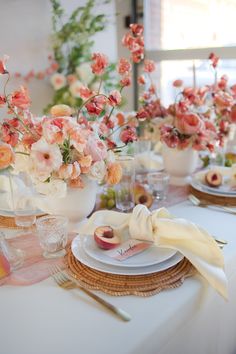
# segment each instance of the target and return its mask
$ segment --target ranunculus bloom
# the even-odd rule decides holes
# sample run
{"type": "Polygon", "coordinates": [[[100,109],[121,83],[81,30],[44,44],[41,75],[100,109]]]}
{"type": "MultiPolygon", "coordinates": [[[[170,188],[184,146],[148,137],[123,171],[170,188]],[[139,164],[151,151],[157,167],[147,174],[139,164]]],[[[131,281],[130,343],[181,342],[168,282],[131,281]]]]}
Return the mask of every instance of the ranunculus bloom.
{"type": "Polygon", "coordinates": [[[117,90],[113,90],[112,92],[111,90],[109,97],[108,96],[109,102],[109,104],[112,106],[116,106],[120,104],[122,99],[120,92],[117,90]]]}
{"type": "Polygon", "coordinates": [[[59,178],[63,179],[65,180],[70,178],[73,170],[73,168],[72,164],[64,164],[60,166],[58,173],[59,178]]]}
{"type": "Polygon", "coordinates": [[[20,109],[24,110],[28,108],[29,108],[31,102],[29,97],[27,89],[22,86],[21,87],[19,91],[12,92],[14,93],[11,96],[10,102],[13,107],[16,107],[20,109]]]}
{"type": "Polygon", "coordinates": [[[47,174],[48,178],[53,171],[58,171],[59,169],[62,164],[62,157],[59,146],[55,144],[48,144],[43,136],[42,138],[32,145],[31,150],[30,157],[32,161],[33,165],[33,166],[37,172],[42,173],[46,176],[47,174]]]}
{"type": "Polygon", "coordinates": [[[91,64],[92,72],[97,75],[102,75],[104,73],[105,69],[108,65],[108,59],[106,55],[99,53],[94,53],[92,56],[93,64],[91,64]]]}
{"type": "Polygon", "coordinates": [[[145,60],[144,63],[144,71],[150,73],[154,71],[155,71],[155,62],[152,60],[145,60]]]}
{"type": "Polygon", "coordinates": [[[86,155],[88,156],[84,156],[80,157],[78,161],[81,169],[81,173],[85,174],[89,172],[91,165],[93,160],[91,155],[86,155]]]}
{"type": "Polygon", "coordinates": [[[5,55],[4,55],[3,59],[0,60],[0,74],[5,74],[9,72],[6,70],[6,62],[9,58],[9,56],[5,55]]]}
{"type": "Polygon", "coordinates": [[[57,117],[70,116],[72,115],[72,111],[71,107],[67,106],[69,105],[61,104],[57,104],[59,105],[55,105],[51,107],[50,112],[52,116],[57,117]]]}
{"type": "Polygon", "coordinates": [[[78,177],[74,179],[70,179],[68,182],[68,186],[72,188],[81,188],[81,189],[85,187],[83,186],[85,186],[83,181],[81,177],[79,175],[78,177]]]}
{"type": "Polygon", "coordinates": [[[98,161],[103,160],[106,158],[107,154],[107,148],[105,143],[101,140],[96,139],[93,137],[91,137],[88,141],[85,149],[85,153],[90,155],[93,158],[91,159],[95,162],[98,161]]]}
{"type": "Polygon", "coordinates": [[[12,148],[9,144],[0,142],[0,170],[4,169],[10,166],[14,161],[14,153],[12,148]]]}
{"type": "Polygon", "coordinates": [[[182,135],[183,134],[191,135],[199,133],[204,127],[204,124],[202,120],[197,114],[191,113],[187,113],[185,114],[180,114],[176,117],[175,122],[176,127],[182,135]]]}
{"type": "Polygon", "coordinates": [[[120,139],[123,143],[127,144],[129,143],[137,140],[137,137],[135,128],[127,126],[120,134],[120,139]]]}
{"type": "Polygon", "coordinates": [[[173,86],[177,88],[178,88],[182,86],[183,86],[183,80],[179,79],[175,79],[177,80],[173,81],[173,86]]]}
{"type": "Polygon", "coordinates": [[[66,82],[66,77],[62,74],[58,73],[54,73],[56,74],[52,75],[50,80],[52,85],[55,90],[58,90],[64,87],[65,85],[66,87],[67,80],[66,82]]]}
{"type": "Polygon", "coordinates": [[[113,185],[118,184],[120,182],[122,175],[122,168],[120,164],[116,162],[112,163],[108,166],[106,180],[107,183],[113,185]]]}
{"type": "Polygon", "coordinates": [[[129,74],[131,70],[131,66],[130,62],[126,59],[125,58],[121,58],[118,65],[118,73],[121,75],[125,75],[129,74]]]}
{"type": "Polygon", "coordinates": [[[89,114],[99,115],[102,112],[107,101],[106,97],[102,96],[97,96],[90,100],[85,106],[89,114]]]}
{"type": "Polygon", "coordinates": [[[139,24],[135,24],[137,23],[133,24],[129,24],[131,25],[129,26],[131,30],[133,33],[134,34],[138,36],[141,36],[143,33],[144,29],[143,25],[139,24]]]}

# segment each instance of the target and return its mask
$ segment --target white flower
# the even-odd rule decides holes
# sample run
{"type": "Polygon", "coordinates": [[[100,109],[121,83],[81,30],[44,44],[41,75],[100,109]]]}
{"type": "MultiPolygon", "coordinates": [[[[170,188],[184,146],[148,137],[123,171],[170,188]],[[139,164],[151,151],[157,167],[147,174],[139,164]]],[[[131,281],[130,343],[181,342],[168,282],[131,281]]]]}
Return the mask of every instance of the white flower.
{"type": "Polygon", "coordinates": [[[106,166],[103,160],[102,160],[94,163],[90,168],[89,176],[91,179],[95,179],[99,181],[100,182],[105,178],[106,172],[106,166]]]}
{"type": "Polygon", "coordinates": [[[66,78],[63,74],[57,73],[56,73],[52,75],[50,79],[52,85],[55,90],[58,90],[64,87],[67,83],[66,78]]]}
{"type": "Polygon", "coordinates": [[[81,82],[78,80],[76,81],[70,85],[69,89],[73,97],[78,98],[80,97],[80,89],[83,85],[82,82],[81,82]]]}
{"type": "Polygon", "coordinates": [[[43,136],[41,139],[36,142],[37,143],[32,144],[30,156],[30,158],[32,162],[32,166],[36,173],[41,174],[44,176],[49,176],[51,172],[56,171],[59,169],[62,163],[62,156],[59,148],[58,145],[54,144],[48,144],[43,136]]]}
{"type": "Polygon", "coordinates": [[[58,198],[62,198],[66,196],[67,188],[66,182],[62,181],[64,180],[56,179],[54,179],[49,182],[39,182],[35,184],[35,188],[37,192],[44,195],[56,197],[58,198]]]}
{"type": "Polygon", "coordinates": [[[88,84],[93,80],[94,76],[94,74],[92,72],[90,64],[86,63],[82,63],[81,65],[76,68],[76,72],[79,77],[79,78],[84,84],[88,84]]]}

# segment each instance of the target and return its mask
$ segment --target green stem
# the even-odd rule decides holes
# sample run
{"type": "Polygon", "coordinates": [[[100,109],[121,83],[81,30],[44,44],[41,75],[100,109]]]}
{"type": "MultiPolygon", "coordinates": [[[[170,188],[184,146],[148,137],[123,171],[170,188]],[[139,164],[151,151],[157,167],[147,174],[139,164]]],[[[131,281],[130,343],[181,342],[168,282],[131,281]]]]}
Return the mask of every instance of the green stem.
{"type": "Polygon", "coordinates": [[[30,154],[25,152],[15,151],[16,154],[20,154],[28,156],[30,156],[30,154]]]}
{"type": "Polygon", "coordinates": [[[10,79],[10,75],[7,71],[7,76],[8,76],[4,86],[4,95],[6,99],[6,103],[7,101],[7,96],[6,91],[6,87],[10,79]]]}

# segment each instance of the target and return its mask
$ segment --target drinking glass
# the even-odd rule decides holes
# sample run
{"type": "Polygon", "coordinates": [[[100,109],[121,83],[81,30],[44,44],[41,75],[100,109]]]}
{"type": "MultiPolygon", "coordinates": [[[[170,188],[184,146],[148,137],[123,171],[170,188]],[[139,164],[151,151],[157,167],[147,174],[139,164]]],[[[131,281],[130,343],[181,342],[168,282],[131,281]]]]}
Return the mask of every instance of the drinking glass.
{"type": "Polygon", "coordinates": [[[55,258],[64,256],[66,253],[65,247],[66,247],[68,236],[68,220],[65,216],[53,215],[47,215],[36,219],[36,223],[37,235],[39,239],[39,243],[43,250],[43,256],[46,258],[55,258]]]}
{"type": "Polygon", "coordinates": [[[165,200],[167,196],[168,187],[169,183],[170,177],[167,173],[163,172],[154,172],[152,173],[148,173],[147,178],[149,186],[155,199],[159,201],[165,200]]]}
{"type": "Polygon", "coordinates": [[[122,155],[118,157],[117,158],[117,162],[119,162],[122,168],[122,176],[121,181],[117,184],[115,188],[116,200],[116,207],[117,209],[123,211],[121,212],[126,212],[130,210],[134,207],[134,190],[135,174],[134,157],[129,155],[122,155]]]}

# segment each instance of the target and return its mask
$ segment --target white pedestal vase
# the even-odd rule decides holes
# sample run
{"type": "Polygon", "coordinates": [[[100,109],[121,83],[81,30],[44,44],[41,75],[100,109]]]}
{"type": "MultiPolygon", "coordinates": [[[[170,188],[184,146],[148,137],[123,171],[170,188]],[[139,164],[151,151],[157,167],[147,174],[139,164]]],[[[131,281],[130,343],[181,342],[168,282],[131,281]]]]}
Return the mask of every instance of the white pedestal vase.
{"type": "Polygon", "coordinates": [[[84,177],[83,180],[85,185],[84,188],[73,188],[67,187],[67,192],[65,196],[61,198],[60,197],[46,196],[42,198],[38,199],[37,206],[44,212],[50,214],[59,215],[63,215],[68,217],[70,224],[70,229],[72,229],[72,226],[84,220],[93,210],[95,206],[96,201],[97,187],[97,182],[84,177]]]}
{"type": "Polygon", "coordinates": [[[191,174],[196,170],[198,163],[198,152],[192,148],[188,148],[181,150],[173,148],[169,148],[167,145],[163,144],[162,152],[164,167],[165,171],[170,175],[170,183],[173,185],[185,185],[189,183],[191,174]]]}

